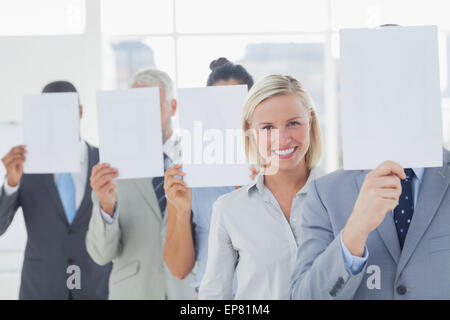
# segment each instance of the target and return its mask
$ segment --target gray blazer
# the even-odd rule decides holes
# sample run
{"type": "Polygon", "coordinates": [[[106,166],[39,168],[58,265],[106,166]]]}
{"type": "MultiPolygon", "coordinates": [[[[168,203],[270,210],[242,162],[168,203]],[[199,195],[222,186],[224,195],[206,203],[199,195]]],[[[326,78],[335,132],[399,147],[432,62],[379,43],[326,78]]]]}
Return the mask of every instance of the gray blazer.
{"type": "Polygon", "coordinates": [[[366,244],[369,254],[365,267],[359,274],[353,275],[348,271],[344,261],[340,240],[340,235],[352,210],[367,171],[344,171],[340,170],[318,179],[310,191],[303,215],[303,221],[301,227],[302,243],[298,250],[297,265],[292,277],[291,286],[291,298],[296,299],[450,299],[450,193],[448,189],[450,181],[450,153],[444,149],[443,167],[426,168],[412,219],[403,249],[401,250],[392,215],[387,213],[381,225],[369,235],[366,244]]]}
{"type": "MultiPolygon", "coordinates": [[[[12,221],[18,207],[22,207],[27,233],[27,240],[22,271],[19,299],[106,299],[108,295],[108,279],[112,265],[99,266],[92,260],[87,252],[84,239],[87,231],[92,209],[91,188],[87,179],[84,197],[73,222],[69,226],[52,174],[24,174],[21,179],[19,191],[8,197],[3,190],[0,197],[0,235],[4,233],[12,221]],[[80,269],[81,289],[68,290],[67,281],[73,272],[67,272],[68,265],[77,265],[80,269]]],[[[88,145],[88,178],[93,167],[98,161],[98,149],[88,145]]]]}
{"type": "Polygon", "coordinates": [[[92,192],[92,198],[94,203],[92,215],[86,239],[87,250],[93,259],[100,264],[106,264],[112,261],[113,265],[109,288],[110,292],[109,299],[191,299],[196,297],[195,290],[190,285],[193,279],[191,274],[183,280],[179,280],[172,276],[163,259],[163,252],[167,222],[167,207],[163,219],[155,194],[151,177],[142,179],[131,179],[117,180],[117,216],[112,224],[108,224],[101,216],[99,199],[92,192]]]}

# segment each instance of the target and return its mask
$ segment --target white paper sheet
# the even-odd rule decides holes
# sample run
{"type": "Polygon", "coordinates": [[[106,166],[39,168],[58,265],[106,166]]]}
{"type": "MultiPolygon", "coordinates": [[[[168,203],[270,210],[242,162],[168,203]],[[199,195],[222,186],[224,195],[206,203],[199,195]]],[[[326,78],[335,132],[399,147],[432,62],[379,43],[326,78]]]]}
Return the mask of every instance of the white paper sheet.
{"type": "Polygon", "coordinates": [[[142,178],[160,176],[164,175],[161,123],[159,88],[154,87],[150,88],[138,88],[125,90],[97,92],[99,132],[99,142],[100,162],[105,162],[118,169],[119,173],[118,179],[142,178]]]}
{"type": "Polygon", "coordinates": [[[404,167],[434,167],[442,165],[442,124],[438,58],[437,28],[433,26],[423,26],[421,27],[384,27],[373,29],[349,29],[340,31],[340,46],[341,50],[340,73],[344,169],[373,169],[385,160],[395,161],[404,167]]]}
{"type": "Polygon", "coordinates": [[[189,187],[243,186],[250,181],[250,172],[245,157],[241,126],[242,112],[245,99],[247,95],[247,85],[241,85],[237,86],[215,86],[203,88],[192,88],[180,89],[178,93],[179,116],[181,129],[178,133],[183,137],[182,141],[183,155],[183,170],[186,174],[184,179],[189,187]]]}
{"type": "Polygon", "coordinates": [[[26,160],[24,164],[24,173],[47,173],[80,172],[79,121],[79,111],[78,94],[74,93],[46,93],[38,95],[29,95],[24,97],[24,142],[27,149],[26,160]]]}

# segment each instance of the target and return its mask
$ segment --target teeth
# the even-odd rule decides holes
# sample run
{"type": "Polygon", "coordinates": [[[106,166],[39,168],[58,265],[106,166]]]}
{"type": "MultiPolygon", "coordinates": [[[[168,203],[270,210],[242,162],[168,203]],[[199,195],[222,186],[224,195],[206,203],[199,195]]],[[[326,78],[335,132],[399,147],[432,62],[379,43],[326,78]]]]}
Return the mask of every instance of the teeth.
{"type": "Polygon", "coordinates": [[[293,152],[295,148],[293,146],[293,148],[282,150],[274,150],[274,152],[278,155],[283,155],[281,156],[287,155],[293,152]]]}

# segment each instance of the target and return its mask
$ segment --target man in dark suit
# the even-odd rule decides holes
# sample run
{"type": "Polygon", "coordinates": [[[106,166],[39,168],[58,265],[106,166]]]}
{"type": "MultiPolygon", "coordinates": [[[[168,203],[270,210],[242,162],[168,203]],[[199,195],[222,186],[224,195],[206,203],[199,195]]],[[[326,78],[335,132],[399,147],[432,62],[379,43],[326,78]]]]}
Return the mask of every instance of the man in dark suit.
{"type": "MultiPolygon", "coordinates": [[[[91,190],[88,178],[91,174],[92,167],[99,161],[98,149],[80,139],[80,161],[81,171],[76,173],[42,174],[23,174],[23,165],[26,159],[26,146],[14,146],[2,160],[7,172],[5,182],[0,191],[0,235],[6,231],[19,207],[22,207],[27,233],[27,240],[22,271],[19,299],[108,299],[108,282],[112,264],[99,266],[92,260],[86,250],[85,239],[92,211],[91,190]]],[[[56,81],[45,86],[42,93],[65,92],[77,92],[75,87],[67,81],[56,81]]],[[[80,119],[83,110],[80,104],[80,119]]]]}

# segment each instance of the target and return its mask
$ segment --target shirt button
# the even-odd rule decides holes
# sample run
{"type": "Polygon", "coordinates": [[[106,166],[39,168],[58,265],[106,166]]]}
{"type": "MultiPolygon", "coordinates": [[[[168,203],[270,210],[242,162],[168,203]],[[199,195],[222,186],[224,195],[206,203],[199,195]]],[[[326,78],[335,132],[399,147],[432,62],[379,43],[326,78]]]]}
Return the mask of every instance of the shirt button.
{"type": "Polygon", "coordinates": [[[69,265],[70,265],[75,261],[71,258],[67,258],[69,259],[67,260],[69,265]]]}
{"type": "Polygon", "coordinates": [[[399,295],[404,295],[407,291],[406,287],[403,285],[401,285],[397,287],[396,290],[399,295]]]}

